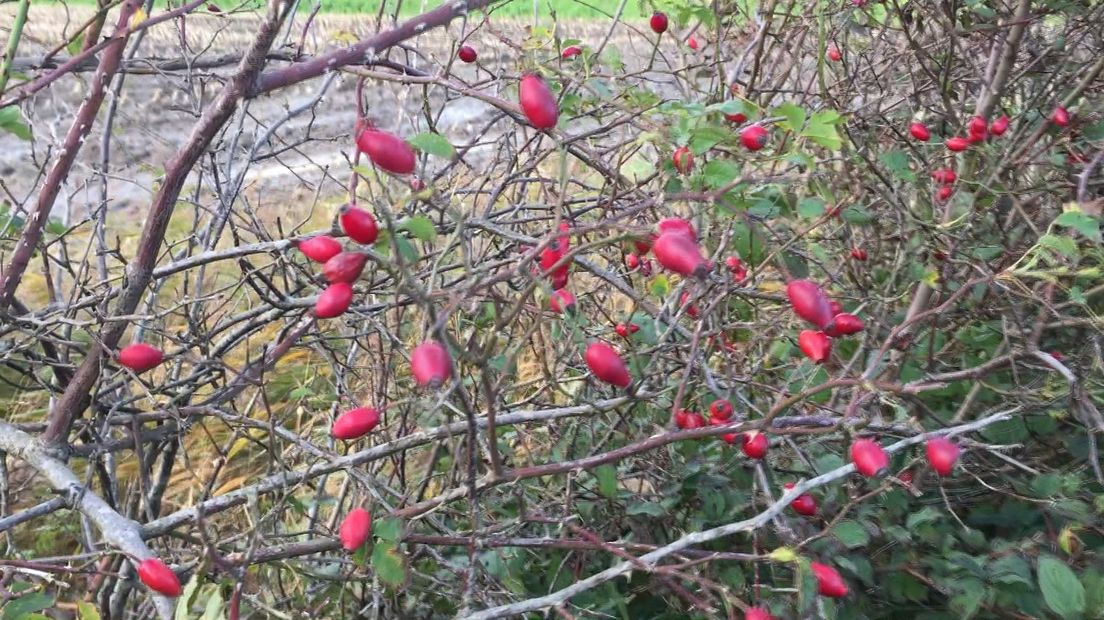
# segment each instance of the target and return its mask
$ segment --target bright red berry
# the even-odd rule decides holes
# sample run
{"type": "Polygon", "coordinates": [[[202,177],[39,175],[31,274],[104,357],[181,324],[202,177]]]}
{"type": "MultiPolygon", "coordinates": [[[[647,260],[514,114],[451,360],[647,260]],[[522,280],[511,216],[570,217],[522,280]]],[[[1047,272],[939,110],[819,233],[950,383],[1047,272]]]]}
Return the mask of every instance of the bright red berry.
{"type": "Polygon", "coordinates": [[[158,349],[148,344],[142,343],[136,343],[125,347],[119,351],[118,360],[120,365],[131,370],[136,373],[143,373],[161,364],[163,360],[163,353],[158,349]]]}
{"type": "Polygon", "coordinates": [[[640,257],[635,254],[628,254],[624,256],[625,265],[629,270],[633,270],[637,269],[640,265],[640,257]]]}
{"type": "Polygon", "coordinates": [[[751,431],[743,433],[741,448],[746,456],[753,459],[762,459],[767,453],[769,446],[769,440],[765,433],[757,431],[751,431]]]}
{"type": "Polygon", "coordinates": [[[832,317],[830,302],[827,296],[819,286],[808,280],[798,279],[790,282],[787,286],[787,294],[795,313],[800,317],[818,327],[822,328],[830,322],[832,317]]]}
{"type": "Polygon", "coordinates": [[[867,253],[864,249],[856,247],[857,248],[852,248],[851,253],[852,258],[859,261],[866,261],[868,257],[867,253]]]}
{"type": "Polygon", "coordinates": [[[615,326],[615,332],[623,338],[629,338],[631,334],[627,325],[623,324],[619,324],[615,326]]]}
{"type": "Polygon", "coordinates": [[[828,336],[824,332],[812,330],[804,330],[799,334],[798,341],[799,347],[806,356],[815,363],[822,363],[829,357],[831,350],[831,342],[828,336]]]}
{"type": "Polygon", "coordinates": [[[411,354],[411,369],[417,385],[421,387],[438,387],[448,380],[452,373],[451,357],[446,347],[442,344],[434,340],[427,340],[416,347],[411,354]]]}
{"type": "Polygon", "coordinates": [[[597,341],[588,345],[584,356],[587,366],[595,377],[602,381],[619,387],[626,388],[632,383],[632,379],[622,358],[611,346],[603,342],[597,341]]]}
{"type": "Polygon", "coordinates": [[[710,404],[710,414],[711,418],[723,421],[727,421],[732,417],[734,410],[732,405],[728,400],[722,399],[717,399],[710,404]]]}
{"type": "Polygon", "coordinates": [[[335,439],[346,440],[352,440],[364,436],[376,427],[381,419],[378,410],[366,407],[360,407],[342,413],[334,422],[331,429],[331,434],[335,439]]]}
{"type": "Polygon", "coordinates": [[[1008,116],[1002,116],[992,122],[989,128],[990,133],[995,136],[1001,136],[1006,132],[1010,124],[1010,120],[1008,116]]]}
{"type": "Polygon", "coordinates": [[[366,211],[350,205],[346,205],[341,208],[339,219],[342,228],[347,235],[356,242],[363,244],[371,244],[375,242],[378,236],[378,227],[376,221],[372,215],[366,211]]]}
{"type": "Polygon", "coordinates": [[[724,117],[727,121],[738,124],[742,124],[748,120],[748,118],[745,114],[741,113],[737,113],[731,114],[725,113],[724,117]]]}
{"type": "Polygon", "coordinates": [[[697,242],[697,236],[696,231],[691,223],[687,219],[676,217],[662,219],[657,224],[657,230],[659,235],[667,233],[676,233],[685,235],[692,241],[697,242]]]}
{"type": "Polygon", "coordinates": [[[953,442],[945,437],[940,436],[930,439],[926,445],[926,452],[929,464],[939,475],[945,477],[950,475],[959,456],[960,448],[953,442]]]}
{"type": "Polygon", "coordinates": [[[549,129],[555,126],[558,121],[559,112],[557,100],[548,86],[542,78],[533,74],[527,74],[521,80],[519,88],[519,98],[521,109],[532,126],[538,129],[549,129]]]}
{"type": "Polygon", "coordinates": [[[667,232],[659,236],[654,243],[653,252],[660,263],[664,268],[682,275],[693,275],[699,277],[705,277],[709,270],[708,264],[694,241],[684,234],[667,232]]]}
{"type": "Polygon", "coordinates": [[[842,54],[840,50],[834,45],[829,47],[827,53],[828,57],[831,61],[836,62],[840,61],[842,58],[842,54]]]}
{"type": "Polygon", "coordinates": [[[360,252],[341,252],[327,261],[323,266],[322,272],[327,281],[331,283],[342,282],[352,283],[360,276],[368,259],[368,255],[360,252]]]}
{"type": "Polygon", "coordinates": [[[458,51],[458,58],[462,61],[469,64],[476,62],[478,56],[476,50],[468,45],[463,45],[458,51]]]}
{"type": "Polygon", "coordinates": [[[868,477],[880,477],[886,472],[890,460],[881,445],[870,439],[856,439],[852,444],[850,450],[851,459],[859,473],[868,477]]]}
{"type": "Polygon", "coordinates": [[[970,142],[964,138],[955,136],[946,140],[945,143],[947,149],[953,152],[959,152],[964,151],[969,148],[970,142]]]}
{"type": "Polygon", "coordinates": [[[744,620],[774,620],[774,617],[765,609],[758,607],[750,607],[745,611],[744,620]]]}
{"type": "Polygon", "coordinates": [[[699,43],[695,37],[691,36],[687,41],[687,45],[693,50],[699,50],[699,43]]]}
{"type": "Polygon", "coordinates": [[[842,306],[838,301],[834,300],[829,300],[829,306],[833,317],[841,313],[842,311],[842,306]]]}
{"type": "MultiPolygon", "coordinates": [[[[815,516],[817,513],[817,504],[815,499],[811,494],[804,493],[797,496],[790,504],[791,508],[797,513],[804,516],[815,516]]],[[[796,486],[792,483],[784,483],[784,489],[789,490],[796,486]]]]}
{"type": "Polygon", "coordinates": [[[832,323],[825,328],[825,333],[831,337],[837,337],[851,335],[860,332],[865,328],[862,319],[853,314],[849,313],[839,313],[833,317],[832,323]]]}
{"type": "Polygon", "coordinates": [[[1070,116],[1067,110],[1062,106],[1057,106],[1052,113],[1051,119],[1054,124],[1060,127],[1067,127],[1070,122],[1070,116]]]}
{"type": "Polygon", "coordinates": [[[551,310],[557,313],[562,313],[566,312],[570,313],[575,311],[576,299],[574,295],[565,289],[560,288],[553,293],[549,299],[549,305],[551,310]]]}
{"type": "Polygon", "coordinates": [[[368,128],[361,132],[357,139],[357,145],[358,149],[368,155],[373,164],[382,169],[395,174],[408,174],[414,171],[416,160],[413,149],[405,140],[393,134],[372,128],[368,128]]]}
{"type": "Polygon", "coordinates": [[[664,12],[655,11],[651,17],[649,23],[652,30],[657,34],[662,34],[667,31],[669,24],[668,16],[664,12]]]}
{"type": "Polygon", "coordinates": [[[175,573],[158,558],[147,558],[139,563],[137,567],[137,573],[143,584],[162,595],[169,597],[178,597],[182,592],[181,584],[175,573]]]}
{"type": "Polygon", "coordinates": [[[939,188],[936,193],[936,200],[940,203],[944,203],[951,198],[954,192],[954,188],[949,185],[944,185],[939,188]]]}
{"type": "Polygon", "coordinates": [[[931,172],[931,178],[937,183],[945,185],[953,184],[957,178],[955,171],[949,168],[945,168],[941,169],[938,169],[931,172]]]}
{"type": "Polygon", "coordinates": [[[319,318],[333,318],[341,315],[349,309],[353,296],[353,290],[350,284],[346,282],[337,282],[330,285],[320,294],[315,306],[315,316],[319,318]]]}
{"type": "Polygon", "coordinates": [[[693,169],[693,155],[688,147],[684,146],[675,150],[672,156],[672,161],[675,168],[680,174],[687,174],[693,169]]]}
{"type": "Polygon", "coordinates": [[[811,562],[811,568],[818,583],[818,592],[823,596],[834,598],[840,598],[847,595],[848,591],[848,587],[846,583],[840,575],[833,567],[816,562],[811,562]]]}
{"type": "Polygon", "coordinates": [[[917,122],[912,122],[909,126],[909,131],[913,138],[923,142],[927,142],[931,136],[929,129],[923,123],[917,122]]]}
{"type": "Polygon", "coordinates": [[[351,552],[360,548],[368,539],[371,529],[372,520],[369,512],[362,508],[358,507],[349,511],[339,527],[339,537],[345,550],[351,552]]]}
{"type": "Polygon", "coordinates": [[[568,60],[580,55],[583,51],[581,47],[577,46],[570,46],[562,50],[561,56],[563,59],[568,60]]]}
{"type": "Polygon", "coordinates": [[[340,242],[327,235],[319,235],[298,242],[297,247],[307,258],[315,262],[324,263],[342,251],[342,246],[340,242]]]}
{"type": "Polygon", "coordinates": [[[973,116],[968,123],[967,129],[969,134],[986,135],[988,131],[988,122],[984,117],[978,116],[973,116]]]}
{"type": "Polygon", "coordinates": [[[740,136],[741,142],[746,149],[753,151],[757,151],[763,148],[767,144],[769,137],[768,131],[760,125],[754,124],[743,128],[740,132],[740,136]]]}

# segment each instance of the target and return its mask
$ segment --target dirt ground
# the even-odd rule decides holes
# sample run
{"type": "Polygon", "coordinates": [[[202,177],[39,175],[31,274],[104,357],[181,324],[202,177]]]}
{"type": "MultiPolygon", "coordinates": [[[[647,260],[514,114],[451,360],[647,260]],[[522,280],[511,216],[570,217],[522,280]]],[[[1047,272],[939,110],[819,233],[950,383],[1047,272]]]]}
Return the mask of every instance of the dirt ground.
{"type": "MultiPolygon", "coordinates": [[[[245,189],[288,200],[340,193],[348,175],[356,78],[340,73],[323,95],[324,76],[250,101],[229,124],[216,165],[229,174],[241,170],[255,140],[291,110],[322,96],[311,111],[296,116],[279,127],[269,147],[261,148],[245,178],[245,189]],[[240,126],[241,139],[227,144],[240,126]]],[[[217,92],[220,78],[233,68],[227,67],[126,75],[111,131],[108,180],[110,208],[141,214],[165,162],[185,140],[198,115],[217,92]]],[[[32,199],[39,177],[59,144],[89,86],[90,71],[64,77],[23,104],[23,112],[36,134],[32,142],[21,141],[9,134],[0,134],[0,181],[18,205],[32,199]]],[[[438,116],[435,126],[454,144],[466,144],[495,113],[492,107],[469,97],[447,96],[442,88],[423,89],[386,82],[369,82],[366,92],[369,118],[377,125],[407,136],[425,130],[424,97],[438,116]]],[[[217,14],[202,11],[184,21],[169,21],[147,31],[136,58],[172,59],[186,57],[193,63],[244,50],[258,21],[257,16],[217,14]]],[[[491,80],[495,76],[515,77],[521,68],[521,50],[503,43],[504,39],[517,43],[523,41],[527,24],[512,21],[477,30],[467,41],[479,51],[479,66],[453,64],[454,78],[513,100],[513,80],[491,80]]],[[[64,221],[74,222],[100,201],[100,161],[108,99],[53,212],[64,221]]],[[[17,57],[39,57],[92,15],[87,9],[34,5],[17,57]]],[[[456,20],[446,31],[432,31],[391,52],[390,58],[424,71],[438,71],[444,55],[450,54],[454,39],[473,29],[456,20]]],[[[319,15],[305,38],[305,50],[314,55],[375,31],[375,16],[319,15]]],[[[621,25],[608,42],[626,59],[647,59],[651,51],[651,40],[621,25]]],[[[594,47],[606,36],[608,22],[560,23],[560,37],[581,39],[594,47]]],[[[293,50],[302,34],[305,16],[297,17],[277,41],[276,51],[293,50]]],[[[0,7],[0,24],[10,24],[14,6],[0,7]]],[[[474,149],[466,160],[478,164],[481,149],[495,148],[490,144],[474,149]]],[[[517,131],[512,123],[499,123],[494,130],[517,131]]],[[[544,51],[540,58],[555,58],[554,52],[544,51]]]]}

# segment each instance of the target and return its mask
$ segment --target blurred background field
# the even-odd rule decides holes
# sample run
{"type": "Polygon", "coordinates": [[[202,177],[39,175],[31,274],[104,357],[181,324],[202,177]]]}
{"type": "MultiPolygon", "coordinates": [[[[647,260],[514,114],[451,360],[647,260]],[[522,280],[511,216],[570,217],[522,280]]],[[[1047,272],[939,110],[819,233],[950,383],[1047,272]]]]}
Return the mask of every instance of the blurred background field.
{"type": "MultiPolygon", "coordinates": [[[[512,0],[494,9],[493,14],[498,17],[530,18],[535,14],[540,17],[550,17],[554,15],[561,18],[594,19],[607,17],[615,13],[619,3],[606,0],[583,1],[579,0],[512,0]]],[[[373,14],[378,12],[382,4],[386,3],[388,13],[392,12],[396,3],[392,0],[323,0],[321,12],[348,14],[373,14]]],[[[400,9],[400,16],[414,16],[441,5],[441,0],[424,0],[420,1],[404,1],[400,9]]],[[[639,18],[651,12],[650,4],[646,8],[644,0],[628,0],[623,11],[623,18],[639,18]]],[[[216,2],[222,10],[251,10],[261,6],[262,2],[216,2]]],[[[65,4],[84,5],[95,5],[97,0],[66,0],[65,4]]],[[[158,7],[165,5],[165,0],[157,0],[158,7]]],[[[313,2],[307,1],[304,6],[313,6],[313,2]]],[[[48,2],[42,4],[61,4],[61,2],[48,2]]]]}

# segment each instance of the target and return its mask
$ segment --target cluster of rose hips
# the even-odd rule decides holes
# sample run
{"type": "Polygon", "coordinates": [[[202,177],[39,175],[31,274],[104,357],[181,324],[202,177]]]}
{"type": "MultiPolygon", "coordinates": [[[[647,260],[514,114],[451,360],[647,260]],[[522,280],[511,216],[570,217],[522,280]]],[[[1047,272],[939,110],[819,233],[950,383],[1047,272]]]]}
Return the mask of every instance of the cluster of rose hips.
{"type": "MultiPolygon", "coordinates": [[[[802,352],[815,363],[823,363],[831,353],[831,339],[858,333],[864,329],[864,322],[854,314],[843,312],[838,303],[830,299],[819,286],[808,280],[798,279],[790,282],[787,286],[787,294],[794,312],[800,317],[816,326],[820,330],[802,330],[798,337],[798,345],[802,352]]],[[[861,260],[866,260],[864,251],[861,260]]]]}

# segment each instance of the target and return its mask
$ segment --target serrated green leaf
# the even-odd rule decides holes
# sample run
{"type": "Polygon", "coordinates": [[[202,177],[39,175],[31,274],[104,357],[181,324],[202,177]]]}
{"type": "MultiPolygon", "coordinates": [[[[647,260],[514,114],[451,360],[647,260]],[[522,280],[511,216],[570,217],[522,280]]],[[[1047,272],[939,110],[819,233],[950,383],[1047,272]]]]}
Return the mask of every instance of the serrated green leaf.
{"type": "Polygon", "coordinates": [[[617,468],[612,465],[604,465],[598,467],[593,470],[593,474],[597,480],[599,493],[604,497],[611,499],[615,499],[618,494],[617,468]]]}
{"type": "Polygon", "coordinates": [[[777,126],[790,131],[797,132],[801,130],[805,123],[806,113],[804,109],[792,103],[788,102],[778,106],[771,111],[771,116],[782,116],[785,120],[779,122],[777,126]]]}
{"type": "Polygon", "coordinates": [[[879,160],[894,177],[902,180],[913,181],[916,179],[916,175],[909,166],[909,159],[907,153],[902,150],[891,150],[883,153],[879,156],[879,160]]]}
{"type": "Polygon", "coordinates": [[[924,507],[918,511],[910,514],[906,520],[906,528],[911,531],[922,524],[935,521],[941,518],[941,514],[935,509],[931,507],[924,507]]]}
{"type": "Polygon", "coordinates": [[[1094,217],[1079,211],[1066,211],[1058,216],[1054,221],[1056,225],[1075,229],[1084,236],[1097,242],[1101,242],[1100,220],[1094,217]]]}
{"type": "Polygon", "coordinates": [[[987,568],[990,578],[993,582],[1009,584],[1020,583],[1029,586],[1033,584],[1031,576],[1031,568],[1027,561],[1016,555],[1009,555],[1000,558],[988,564],[987,568]]]}
{"type": "Polygon", "coordinates": [[[801,217],[810,219],[819,217],[825,213],[825,204],[823,200],[818,197],[810,196],[801,199],[797,206],[797,212],[801,217]]]}
{"type": "Polygon", "coordinates": [[[401,551],[395,546],[381,543],[375,545],[371,558],[371,565],[376,574],[383,583],[393,587],[398,587],[404,584],[406,580],[405,558],[401,551]]]}
{"type": "Polygon", "coordinates": [[[1074,240],[1069,237],[1055,235],[1048,233],[1039,238],[1038,242],[1040,246],[1048,248],[1068,258],[1075,259],[1079,257],[1080,253],[1074,240]]]}
{"type": "Polygon", "coordinates": [[[730,134],[727,130],[713,126],[706,126],[694,131],[689,142],[689,146],[692,152],[697,155],[706,152],[726,139],[730,134]]]}
{"type": "Polygon", "coordinates": [[[417,250],[409,240],[401,236],[396,236],[394,239],[400,255],[403,259],[403,260],[409,264],[415,263],[419,260],[420,256],[417,250]]]}
{"type": "Polygon", "coordinates": [[[835,126],[826,124],[811,124],[801,132],[801,135],[809,139],[819,145],[830,150],[839,150],[842,146],[842,140],[839,135],[835,126]]]}
{"type": "Polygon", "coordinates": [[[833,536],[836,538],[848,548],[855,548],[862,547],[869,543],[870,538],[868,533],[863,526],[856,522],[848,520],[840,523],[833,529],[833,536]]]}
{"type": "Polygon", "coordinates": [[[740,168],[733,162],[726,160],[715,159],[706,163],[703,169],[703,177],[707,186],[713,189],[724,187],[730,184],[740,176],[740,168]]]}
{"type": "Polygon", "coordinates": [[[455,149],[447,139],[439,134],[431,132],[424,132],[411,137],[408,141],[411,145],[419,150],[432,155],[443,158],[450,159],[455,156],[455,149]]]}
{"type": "Polygon", "coordinates": [[[424,216],[415,216],[406,218],[399,223],[398,228],[409,232],[416,238],[424,242],[432,242],[436,237],[436,230],[434,225],[430,219],[424,216]]]}
{"type": "Polygon", "coordinates": [[[863,225],[868,224],[874,221],[874,216],[867,208],[860,206],[849,206],[841,212],[841,217],[848,223],[856,225],[863,225]]]}
{"type": "Polygon", "coordinates": [[[5,620],[25,620],[30,614],[47,609],[53,606],[55,602],[54,597],[38,592],[34,592],[14,599],[6,603],[3,608],[3,612],[0,619],[5,620]]]}
{"type": "Polygon", "coordinates": [[[393,544],[401,541],[404,525],[401,519],[393,517],[385,517],[374,521],[372,528],[372,533],[375,537],[393,544]]]}
{"type": "Polygon", "coordinates": [[[1039,586],[1048,607],[1063,618],[1072,618],[1078,616],[1085,611],[1085,593],[1084,588],[1074,573],[1066,564],[1051,556],[1041,556],[1038,563],[1038,578],[1039,586]]]}

